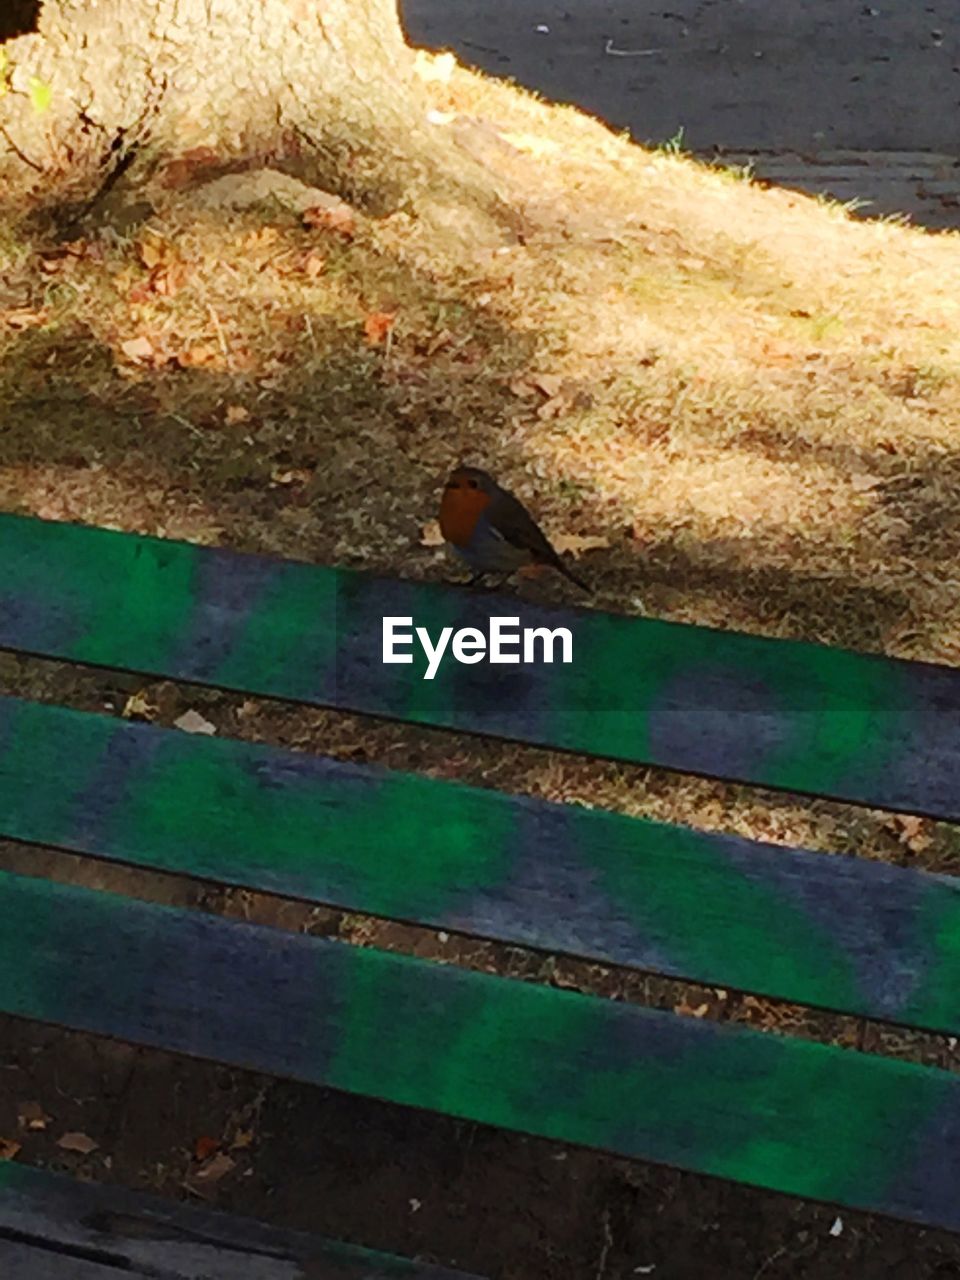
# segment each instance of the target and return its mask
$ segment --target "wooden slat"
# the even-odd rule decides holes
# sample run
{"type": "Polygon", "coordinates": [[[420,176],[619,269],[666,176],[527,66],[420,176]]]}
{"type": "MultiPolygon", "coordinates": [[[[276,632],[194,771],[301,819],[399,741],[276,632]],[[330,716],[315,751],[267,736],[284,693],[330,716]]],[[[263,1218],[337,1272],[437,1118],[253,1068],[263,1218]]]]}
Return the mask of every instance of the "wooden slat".
{"type": "MultiPolygon", "coordinates": [[[[0,1273],[4,1280],[118,1280],[118,1272],[111,1266],[47,1251],[32,1246],[11,1241],[0,1238],[0,1273]]],[[[132,1274],[143,1276],[143,1271],[132,1274]]]]}
{"type": "Polygon", "coordinates": [[[49,1276],[62,1280],[80,1280],[88,1274],[80,1266],[95,1266],[89,1280],[109,1280],[120,1273],[174,1280],[480,1280],[462,1272],[379,1253],[295,1231],[273,1228],[251,1220],[120,1189],[80,1181],[9,1162],[0,1164],[0,1276],[8,1280],[5,1250],[18,1249],[40,1269],[22,1271],[25,1280],[49,1276]]]}
{"type": "Polygon", "coordinates": [[[0,932],[0,1011],[181,1052],[514,1130],[587,1145],[783,1191],[960,1229],[960,1079],[946,1072],[847,1050],[739,1029],[396,955],[4,873],[0,878],[0,917],[17,924],[0,932]]]}
{"type": "Polygon", "coordinates": [[[960,820],[960,672],[821,647],[586,611],[534,607],[512,597],[406,582],[10,515],[0,517],[0,645],[18,650],[369,713],[941,817],[960,820]],[[462,665],[448,658],[434,681],[422,681],[423,657],[413,666],[382,665],[382,616],[410,616],[436,638],[442,626],[487,628],[490,615],[520,617],[525,626],[569,627],[574,637],[574,664],[462,665]]]}
{"type": "Polygon", "coordinates": [[[960,1032],[960,888],[956,881],[872,862],[760,845],[750,841],[483,790],[225,739],[187,734],[15,699],[0,698],[0,835],[148,867],[730,987],[950,1033],[960,1032]]]}

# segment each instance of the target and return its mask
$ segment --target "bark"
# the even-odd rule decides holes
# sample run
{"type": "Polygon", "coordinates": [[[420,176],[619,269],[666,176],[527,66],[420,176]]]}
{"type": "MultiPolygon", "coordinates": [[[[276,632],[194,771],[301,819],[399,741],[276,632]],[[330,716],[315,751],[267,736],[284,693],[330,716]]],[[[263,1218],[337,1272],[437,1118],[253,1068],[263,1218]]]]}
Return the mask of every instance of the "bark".
{"type": "Polygon", "coordinates": [[[0,45],[0,194],[64,201],[89,199],[127,165],[149,166],[202,147],[227,162],[297,153],[308,155],[318,177],[350,197],[343,184],[383,188],[392,153],[405,162],[427,138],[417,81],[393,0],[45,0],[37,32],[0,45]]]}
{"type": "Polygon", "coordinates": [[[35,30],[40,10],[40,0],[7,0],[6,6],[0,7],[0,42],[35,30]]]}

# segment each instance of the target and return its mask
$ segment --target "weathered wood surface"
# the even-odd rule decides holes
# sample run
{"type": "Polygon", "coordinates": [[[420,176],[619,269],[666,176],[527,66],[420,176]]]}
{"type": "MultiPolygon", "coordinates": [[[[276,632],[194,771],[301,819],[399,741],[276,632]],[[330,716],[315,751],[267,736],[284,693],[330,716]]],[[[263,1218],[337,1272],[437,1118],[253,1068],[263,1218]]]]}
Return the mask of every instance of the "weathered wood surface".
{"type": "MultiPolygon", "coordinates": [[[[0,1238],[0,1273],[4,1280],[118,1280],[118,1271],[113,1267],[108,1265],[44,1250],[29,1245],[0,1238]]],[[[172,1273],[165,1272],[160,1274],[165,1279],[168,1275],[173,1279],[172,1273]]]]}
{"type": "Polygon", "coordinates": [[[34,879],[0,874],[0,917],[17,925],[0,933],[0,1011],[340,1089],[522,1132],[577,1143],[783,1191],[960,1229],[960,1078],[942,1071],[814,1043],[754,1032],[387,953],[34,879]]]}
{"type": "Polygon", "coordinates": [[[795,851],[572,806],[558,805],[231,740],[192,735],[15,699],[0,698],[0,835],[210,880],[750,991],[951,1033],[960,1031],[960,885],[952,880],[863,860],[795,851]]]}
{"type": "Polygon", "coordinates": [[[435,725],[946,818],[960,820],[960,671],[815,646],[579,610],[536,607],[505,596],[396,580],[5,514],[0,519],[0,645],[18,650],[435,725]],[[436,638],[442,626],[476,626],[486,632],[490,615],[520,617],[524,626],[569,627],[574,635],[574,664],[462,665],[448,657],[433,682],[420,679],[425,663],[418,647],[414,666],[382,665],[382,616],[410,616],[436,638]]]}
{"type": "Polygon", "coordinates": [[[273,1228],[255,1221],[113,1187],[87,1183],[10,1162],[0,1163],[0,1277],[22,1276],[24,1280],[106,1280],[124,1274],[172,1280],[481,1280],[466,1273],[378,1253],[300,1232],[273,1228]]]}

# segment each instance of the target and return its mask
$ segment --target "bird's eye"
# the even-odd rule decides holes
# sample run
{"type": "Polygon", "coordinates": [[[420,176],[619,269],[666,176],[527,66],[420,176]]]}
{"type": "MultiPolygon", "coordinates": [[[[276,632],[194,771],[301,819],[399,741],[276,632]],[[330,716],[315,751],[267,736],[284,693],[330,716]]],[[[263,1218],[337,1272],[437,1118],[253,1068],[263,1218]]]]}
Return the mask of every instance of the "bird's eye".
{"type": "Polygon", "coordinates": [[[477,489],[479,483],[475,479],[471,479],[467,482],[469,483],[469,487],[473,489],[477,489]]]}

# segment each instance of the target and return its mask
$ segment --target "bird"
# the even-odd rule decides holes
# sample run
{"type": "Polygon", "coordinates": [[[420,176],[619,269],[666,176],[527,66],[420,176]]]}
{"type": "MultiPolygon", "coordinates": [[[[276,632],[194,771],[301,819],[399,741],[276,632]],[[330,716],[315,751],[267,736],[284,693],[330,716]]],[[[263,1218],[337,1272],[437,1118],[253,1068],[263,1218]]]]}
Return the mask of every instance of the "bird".
{"type": "Polygon", "coordinates": [[[585,592],[592,593],[591,588],[567,567],[520,500],[496,482],[489,473],[474,466],[458,465],[446,481],[440,505],[439,520],[441,534],[448,545],[475,573],[469,584],[476,585],[489,575],[501,575],[504,581],[520,567],[531,564],[547,565],[555,569],[585,592]]]}

